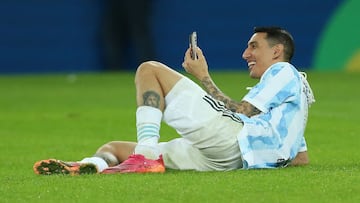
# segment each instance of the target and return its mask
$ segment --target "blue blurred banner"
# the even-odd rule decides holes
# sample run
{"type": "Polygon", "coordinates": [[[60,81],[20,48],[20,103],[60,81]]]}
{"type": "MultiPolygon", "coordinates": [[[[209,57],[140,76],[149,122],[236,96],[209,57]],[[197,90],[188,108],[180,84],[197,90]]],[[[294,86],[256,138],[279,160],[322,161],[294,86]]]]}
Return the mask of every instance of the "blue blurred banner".
{"type": "MultiPolygon", "coordinates": [[[[295,39],[296,51],[293,63],[300,68],[305,69],[311,67],[316,47],[330,18],[343,1],[339,0],[323,1],[315,1],[311,0],[295,1],[280,0],[276,1],[261,0],[255,1],[239,1],[233,0],[214,1],[200,0],[196,1],[188,0],[154,0],[149,17],[152,37],[156,55],[155,60],[159,60],[180,71],[184,52],[188,46],[188,36],[193,30],[198,32],[198,44],[202,48],[212,70],[232,70],[237,69],[246,70],[246,66],[241,57],[254,26],[274,25],[284,27],[292,33],[295,39]]],[[[0,6],[0,73],[44,73],[55,72],[70,73],[88,71],[100,71],[107,70],[105,61],[103,32],[106,1],[96,0],[67,0],[59,1],[37,0],[7,0],[2,0],[0,6]]],[[[125,49],[125,64],[123,70],[135,70],[139,62],[136,58],[135,46],[129,39],[125,49]]]]}

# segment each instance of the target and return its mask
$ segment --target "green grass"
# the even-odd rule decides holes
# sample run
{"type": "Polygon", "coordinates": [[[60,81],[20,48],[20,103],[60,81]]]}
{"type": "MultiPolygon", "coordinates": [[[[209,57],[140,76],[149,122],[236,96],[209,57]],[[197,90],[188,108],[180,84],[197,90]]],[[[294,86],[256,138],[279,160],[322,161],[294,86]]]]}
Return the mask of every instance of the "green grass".
{"type": "MultiPolygon", "coordinates": [[[[164,174],[91,175],[79,176],[38,176],[33,173],[32,168],[34,162],[41,159],[52,158],[67,160],[78,160],[93,154],[98,147],[111,140],[135,140],[135,92],[132,73],[82,74],[76,76],[56,75],[0,76],[0,159],[1,163],[0,178],[0,202],[360,202],[360,155],[359,150],[360,138],[360,93],[358,89],[360,82],[360,74],[310,72],[308,76],[313,88],[317,101],[310,110],[309,122],[306,133],[311,164],[305,167],[296,167],[273,170],[257,170],[221,172],[168,171],[164,174]]],[[[239,99],[246,93],[245,87],[253,85],[256,81],[249,79],[247,73],[230,72],[213,74],[214,79],[220,88],[230,96],[239,99]]],[[[163,141],[176,137],[176,133],[167,126],[163,126],[161,132],[163,141]]]]}

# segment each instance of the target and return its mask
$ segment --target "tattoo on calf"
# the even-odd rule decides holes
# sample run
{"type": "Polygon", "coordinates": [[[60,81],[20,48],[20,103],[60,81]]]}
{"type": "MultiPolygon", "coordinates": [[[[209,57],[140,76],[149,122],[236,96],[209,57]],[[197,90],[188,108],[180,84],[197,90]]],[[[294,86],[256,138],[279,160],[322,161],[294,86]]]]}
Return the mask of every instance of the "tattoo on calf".
{"type": "Polygon", "coordinates": [[[143,93],[143,97],[144,105],[151,106],[157,108],[161,107],[160,106],[160,95],[154,91],[147,91],[143,93]]]}

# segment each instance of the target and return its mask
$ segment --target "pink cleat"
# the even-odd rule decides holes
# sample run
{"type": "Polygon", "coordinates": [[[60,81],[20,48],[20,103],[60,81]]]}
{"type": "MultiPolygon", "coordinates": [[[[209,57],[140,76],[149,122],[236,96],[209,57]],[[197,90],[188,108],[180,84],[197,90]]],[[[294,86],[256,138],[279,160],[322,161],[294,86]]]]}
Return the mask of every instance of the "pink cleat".
{"type": "Polygon", "coordinates": [[[129,158],[120,164],[116,166],[110,167],[106,169],[101,172],[103,174],[127,173],[163,173],[165,172],[165,168],[164,163],[162,157],[162,155],[160,155],[159,159],[156,160],[146,159],[143,155],[139,154],[133,154],[135,155],[130,155],[129,158]]]}

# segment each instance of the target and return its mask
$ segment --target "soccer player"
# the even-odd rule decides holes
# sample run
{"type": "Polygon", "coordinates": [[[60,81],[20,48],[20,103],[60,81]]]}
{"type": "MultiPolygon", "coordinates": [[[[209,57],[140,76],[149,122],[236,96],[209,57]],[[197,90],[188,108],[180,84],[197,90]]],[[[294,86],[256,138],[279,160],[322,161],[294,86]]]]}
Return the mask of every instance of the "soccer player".
{"type": "Polygon", "coordinates": [[[196,49],[198,59],[191,59],[191,49],[186,50],[183,65],[184,69],[201,82],[203,89],[190,79],[159,62],[152,61],[144,62],[138,67],[135,78],[138,108],[136,112],[137,142],[114,141],[101,146],[93,157],[88,157],[78,162],[67,162],[51,159],[36,162],[33,168],[36,174],[67,174],[100,173],[106,174],[121,173],[162,173],[168,168],[182,170],[211,171],[225,171],[241,169],[285,167],[289,165],[303,165],[308,164],[307,146],[305,140],[304,135],[308,114],[308,108],[315,100],[311,89],[306,79],[306,75],[301,74],[290,62],[294,52],[294,42],[292,36],[284,29],[277,27],[256,27],[242,56],[247,63],[251,78],[259,79],[258,83],[245,95],[241,101],[235,101],[224,94],[215,84],[208,71],[208,65],[201,49],[196,49]],[[167,142],[159,143],[159,131],[162,120],[175,129],[181,137],[167,142]]]}

